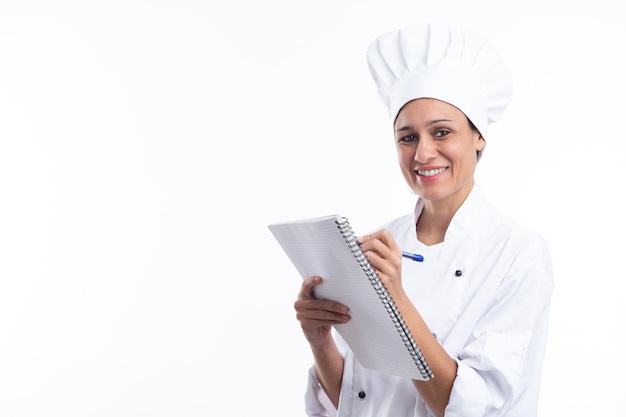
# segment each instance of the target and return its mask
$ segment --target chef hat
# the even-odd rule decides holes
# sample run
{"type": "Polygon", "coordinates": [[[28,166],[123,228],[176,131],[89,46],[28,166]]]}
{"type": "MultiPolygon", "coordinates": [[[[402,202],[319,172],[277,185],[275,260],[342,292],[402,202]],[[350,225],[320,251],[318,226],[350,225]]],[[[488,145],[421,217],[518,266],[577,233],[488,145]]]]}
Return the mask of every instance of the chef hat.
{"type": "Polygon", "coordinates": [[[459,27],[425,24],[419,26],[403,29],[380,36],[371,44],[367,52],[368,65],[381,97],[389,112],[389,116],[394,120],[403,106],[409,101],[419,98],[432,98],[447,102],[461,110],[473,123],[485,138],[488,124],[499,119],[508,105],[512,97],[512,78],[508,67],[496,50],[482,38],[459,27]]]}

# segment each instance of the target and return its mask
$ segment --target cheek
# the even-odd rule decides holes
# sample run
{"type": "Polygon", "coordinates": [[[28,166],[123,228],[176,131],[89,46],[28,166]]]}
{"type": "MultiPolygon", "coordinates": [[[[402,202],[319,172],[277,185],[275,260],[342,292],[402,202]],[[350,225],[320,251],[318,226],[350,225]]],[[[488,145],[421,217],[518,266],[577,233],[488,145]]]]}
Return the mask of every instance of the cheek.
{"type": "Polygon", "coordinates": [[[415,152],[412,148],[398,146],[396,150],[397,151],[397,155],[398,161],[399,162],[401,166],[412,166],[414,159],[415,152]]]}
{"type": "Polygon", "coordinates": [[[464,143],[457,143],[451,144],[447,149],[447,155],[451,158],[456,160],[465,162],[472,158],[474,159],[476,158],[477,144],[467,141],[464,143]]]}

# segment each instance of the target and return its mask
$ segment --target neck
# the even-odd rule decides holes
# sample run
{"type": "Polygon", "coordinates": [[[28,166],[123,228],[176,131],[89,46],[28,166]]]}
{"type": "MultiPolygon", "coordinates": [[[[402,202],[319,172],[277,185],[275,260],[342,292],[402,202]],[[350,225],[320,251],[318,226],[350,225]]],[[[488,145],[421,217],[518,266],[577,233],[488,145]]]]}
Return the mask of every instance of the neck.
{"type": "Polygon", "coordinates": [[[473,186],[473,182],[470,187],[444,199],[440,200],[425,200],[423,209],[417,221],[416,228],[417,238],[423,243],[427,245],[431,245],[443,242],[447,230],[452,219],[469,194],[473,186]]]}

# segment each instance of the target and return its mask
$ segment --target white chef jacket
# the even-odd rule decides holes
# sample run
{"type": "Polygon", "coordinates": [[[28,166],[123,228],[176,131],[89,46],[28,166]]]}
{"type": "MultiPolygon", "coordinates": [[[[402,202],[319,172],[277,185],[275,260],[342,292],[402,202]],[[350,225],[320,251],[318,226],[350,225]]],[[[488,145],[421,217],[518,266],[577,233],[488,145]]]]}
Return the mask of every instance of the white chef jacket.
{"type": "MultiPolygon", "coordinates": [[[[553,286],[551,259],[546,243],[541,236],[514,223],[487,202],[479,186],[475,185],[468,197],[452,219],[442,243],[431,246],[423,245],[416,237],[415,224],[425,204],[420,198],[413,213],[398,218],[385,225],[403,250],[424,255],[424,263],[403,259],[402,280],[405,290],[431,330],[459,366],[445,413],[447,417],[501,416],[512,417],[536,417],[542,364],[546,346],[550,303],[553,286]],[[489,282],[494,283],[490,291],[489,282]]],[[[420,397],[411,380],[368,369],[361,366],[339,334],[333,331],[336,342],[344,358],[344,367],[339,406],[336,410],[317,380],[314,368],[310,368],[305,398],[306,413],[311,416],[366,417],[370,416],[413,417],[429,417],[434,416],[420,397]]]]}

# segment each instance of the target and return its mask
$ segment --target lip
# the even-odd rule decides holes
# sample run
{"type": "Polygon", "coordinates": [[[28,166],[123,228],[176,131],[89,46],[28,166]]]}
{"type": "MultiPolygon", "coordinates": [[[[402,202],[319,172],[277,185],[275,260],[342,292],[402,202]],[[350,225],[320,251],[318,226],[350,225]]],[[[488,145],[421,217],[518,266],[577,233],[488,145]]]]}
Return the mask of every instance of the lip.
{"type": "Polygon", "coordinates": [[[423,166],[425,167],[420,167],[415,170],[416,177],[423,183],[427,183],[435,181],[443,175],[448,169],[448,167],[442,166],[423,166]],[[426,175],[425,175],[427,171],[431,171],[426,175]]]}

